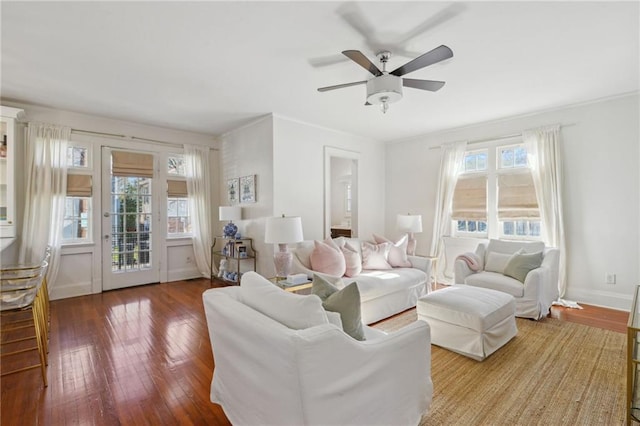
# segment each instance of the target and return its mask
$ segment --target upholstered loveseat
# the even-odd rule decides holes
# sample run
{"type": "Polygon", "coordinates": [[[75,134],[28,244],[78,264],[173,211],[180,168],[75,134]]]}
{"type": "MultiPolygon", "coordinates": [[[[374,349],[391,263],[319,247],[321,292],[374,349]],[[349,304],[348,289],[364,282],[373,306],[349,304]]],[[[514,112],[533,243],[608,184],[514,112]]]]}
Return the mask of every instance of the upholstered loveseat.
{"type": "MultiPolygon", "coordinates": [[[[313,269],[311,263],[311,257],[315,245],[315,241],[304,241],[292,249],[293,255],[293,270],[297,273],[305,273],[310,279],[315,274],[321,275],[328,280],[333,282],[339,289],[355,280],[360,291],[362,319],[363,323],[370,324],[416,306],[418,299],[430,291],[431,262],[427,258],[416,256],[405,256],[408,261],[405,267],[392,267],[388,269],[364,269],[356,275],[349,276],[326,274],[313,269]]],[[[340,237],[333,240],[339,247],[347,244],[356,251],[355,257],[363,257],[363,243],[376,244],[372,242],[355,238],[340,237]]]]}
{"type": "Polygon", "coordinates": [[[559,249],[546,247],[543,242],[529,242],[498,240],[492,239],[487,243],[481,242],[476,249],[474,259],[465,260],[463,255],[456,259],[454,265],[455,283],[464,284],[501,291],[512,295],[516,301],[516,316],[538,320],[546,316],[549,312],[551,305],[558,297],[559,249]],[[477,270],[473,270],[470,264],[477,270]]]}
{"type": "Polygon", "coordinates": [[[416,425],[431,403],[433,388],[430,376],[431,350],[429,325],[422,321],[416,321],[395,332],[388,334],[364,325],[365,341],[359,341],[349,336],[329,318],[318,295],[295,295],[282,290],[254,272],[247,272],[242,277],[240,286],[210,289],[203,293],[203,302],[215,363],[211,388],[211,401],[220,404],[232,424],[240,425],[416,425]]]}

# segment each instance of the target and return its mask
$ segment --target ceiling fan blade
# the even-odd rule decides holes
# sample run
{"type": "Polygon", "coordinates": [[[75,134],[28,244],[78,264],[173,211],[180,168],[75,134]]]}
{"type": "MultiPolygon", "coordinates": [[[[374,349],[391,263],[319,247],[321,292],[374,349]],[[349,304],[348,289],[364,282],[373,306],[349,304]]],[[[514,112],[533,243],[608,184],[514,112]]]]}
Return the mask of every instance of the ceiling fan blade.
{"type": "Polygon", "coordinates": [[[347,2],[338,9],[338,14],[357,32],[367,40],[375,39],[375,28],[365,17],[362,11],[356,3],[347,2]]]}
{"type": "Polygon", "coordinates": [[[426,53],[403,65],[390,73],[391,74],[397,76],[401,76],[425,67],[442,61],[449,58],[453,57],[453,53],[451,49],[444,45],[442,45],[426,53]]]}
{"type": "Polygon", "coordinates": [[[337,89],[344,88],[357,85],[366,84],[366,79],[365,81],[361,81],[355,82],[336,85],[318,88],[317,90],[320,92],[323,92],[337,89]]]}
{"type": "Polygon", "coordinates": [[[446,83],[442,81],[423,80],[403,78],[403,86],[418,89],[430,91],[434,92],[440,90],[446,83]]]}
{"type": "Polygon", "coordinates": [[[328,55],[328,56],[312,58],[308,60],[309,64],[314,67],[320,67],[337,64],[343,62],[347,62],[348,58],[341,54],[337,54],[335,55],[328,55]]]}
{"type": "Polygon", "coordinates": [[[423,22],[414,28],[408,31],[400,37],[396,42],[399,45],[403,45],[415,37],[440,25],[453,18],[463,11],[467,7],[461,3],[453,3],[428,18],[423,22]]]}
{"type": "Polygon", "coordinates": [[[346,50],[342,52],[342,53],[356,63],[362,67],[366,69],[375,76],[379,76],[383,74],[382,73],[375,64],[374,64],[361,52],[357,50],[346,50]]]}

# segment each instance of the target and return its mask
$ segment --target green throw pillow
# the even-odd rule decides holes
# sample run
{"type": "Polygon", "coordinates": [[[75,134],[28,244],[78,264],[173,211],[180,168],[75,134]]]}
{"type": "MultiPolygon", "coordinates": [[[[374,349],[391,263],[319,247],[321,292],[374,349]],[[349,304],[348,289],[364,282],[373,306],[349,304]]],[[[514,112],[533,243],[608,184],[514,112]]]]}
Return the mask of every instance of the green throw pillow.
{"type": "Polygon", "coordinates": [[[360,292],[355,281],[340,290],[325,279],[317,275],[314,275],[312,285],[312,293],[320,297],[325,310],[339,313],[341,318],[344,332],[357,340],[365,341],[364,330],[361,317],[360,292]]]}
{"type": "Polygon", "coordinates": [[[504,274],[524,283],[527,274],[532,270],[540,267],[543,259],[543,252],[537,252],[535,253],[516,253],[510,258],[505,267],[504,274]]]}

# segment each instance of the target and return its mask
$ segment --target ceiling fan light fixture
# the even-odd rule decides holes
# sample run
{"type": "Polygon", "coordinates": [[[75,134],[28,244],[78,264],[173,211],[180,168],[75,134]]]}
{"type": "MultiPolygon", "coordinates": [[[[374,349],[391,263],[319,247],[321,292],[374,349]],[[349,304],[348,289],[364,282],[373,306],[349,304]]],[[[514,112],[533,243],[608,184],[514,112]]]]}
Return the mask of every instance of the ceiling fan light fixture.
{"type": "Polygon", "coordinates": [[[388,74],[385,74],[374,78],[367,81],[367,102],[376,105],[381,105],[384,113],[388,108],[388,104],[396,102],[402,99],[403,94],[402,89],[403,85],[401,77],[388,74]]]}

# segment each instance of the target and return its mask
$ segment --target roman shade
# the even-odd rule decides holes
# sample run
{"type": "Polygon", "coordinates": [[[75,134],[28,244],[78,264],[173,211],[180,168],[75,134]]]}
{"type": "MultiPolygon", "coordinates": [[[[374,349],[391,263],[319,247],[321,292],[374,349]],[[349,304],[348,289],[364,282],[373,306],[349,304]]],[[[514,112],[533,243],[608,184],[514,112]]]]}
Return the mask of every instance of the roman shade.
{"type": "Polygon", "coordinates": [[[153,155],[151,154],[136,153],[125,151],[112,151],[112,176],[135,177],[144,177],[153,178],[153,155]]]}
{"type": "Polygon", "coordinates": [[[468,176],[460,177],[456,184],[453,197],[451,218],[454,220],[487,220],[487,175],[478,175],[476,176],[468,176]]]}
{"type": "Polygon", "coordinates": [[[540,217],[539,209],[534,184],[530,170],[523,173],[516,173],[500,174],[498,177],[498,220],[518,220],[536,219],[540,217]]]}
{"type": "Polygon", "coordinates": [[[187,182],[183,180],[167,180],[168,188],[168,197],[177,197],[184,198],[188,197],[187,182]]]}
{"type": "Polygon", "coordinates": [[[86,197],[92,197],[92,175],[76,174],[68,174],[67,179],[67,185],[66,194],[67,196],[86,197]]]}

